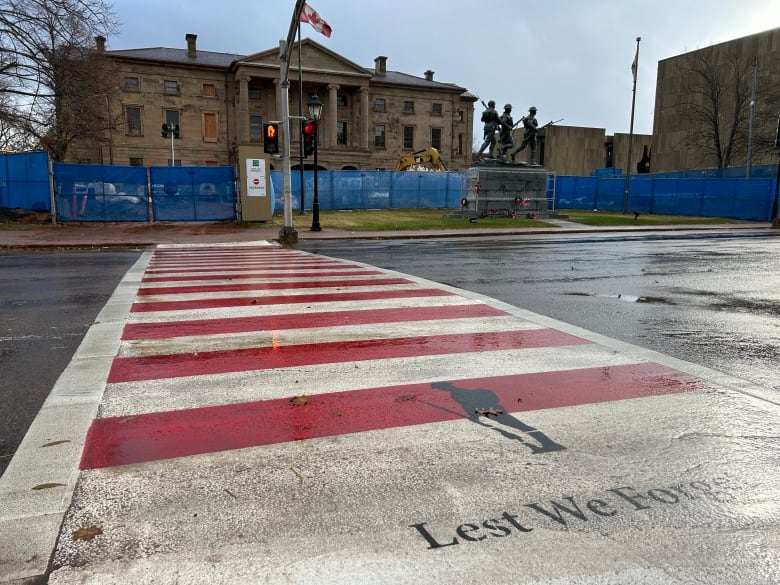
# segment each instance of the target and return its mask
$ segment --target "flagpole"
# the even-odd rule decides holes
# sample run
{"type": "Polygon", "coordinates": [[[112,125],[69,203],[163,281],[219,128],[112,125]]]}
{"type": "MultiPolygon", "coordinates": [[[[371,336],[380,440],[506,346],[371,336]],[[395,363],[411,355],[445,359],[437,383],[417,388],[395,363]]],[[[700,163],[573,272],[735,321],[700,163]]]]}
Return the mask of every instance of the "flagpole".
{"type": "MultiPolygon", "coordinates": [[[[298,72],[299,94],[299,116],[303,117],[303,107],[302,72],[300,18],[297,25],[298,40],[298,72]]],[[[302,145],[299,152],[300,197],[300,209],[299,214],[305,217],[304,200],[305,191],[304,186],[304,159],[302,145]]],[[[302,141],[303,118],[298,120],[299,138],[302,141]]]]}
{"type": "Polygon", "coordinates": [[[624,198],[623,213],[628,213],[629,201],[630,178],[631,172],[632,151],[633,133],[635,110],[636,87],[638,74],[639,43],[642,37],[636,37],[636,41],[637,45],[636,50],[635,59],[632,65],[633,81],[632,101],[630,123],[630,128],[628,148],[628,154],[624,194],[624,198]]]}
{"type": "Polygon", "coordinates": [[[285,246],[294,246],[298,241],[298,235],[293,225],[292,218],[292,202],[290,156],[289,93],[289,65],[296,28],[305,0],[296,0],[293,16],[286,40],[280,40],[280,49],[279,53],[280,67],[279,104],[281,119],[283,190],[284,218],[284,224],[279,233],[279,242],[285,246]]]}

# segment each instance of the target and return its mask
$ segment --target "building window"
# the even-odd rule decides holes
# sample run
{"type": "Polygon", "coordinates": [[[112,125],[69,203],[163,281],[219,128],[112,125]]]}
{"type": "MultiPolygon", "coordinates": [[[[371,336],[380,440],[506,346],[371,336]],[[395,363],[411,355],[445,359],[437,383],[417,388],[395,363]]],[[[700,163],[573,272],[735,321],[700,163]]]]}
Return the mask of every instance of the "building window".
{"type": "Polygon", "coordinates": [[[204,83],[202,87],[204,97],[217,97],[216,90],[216,85],[208,83],[204,83]]]}
{"type": "Polygon", "coordinates": [[[133,135],[138,136],[142,135],[142,131],[141,108],[139,107],[132,106],[126,108],[126,119],[127,129],[126,131],[128,135],[133,135]]]}
{"type": "Polygon", "coordinates": [[[441,150],[442,136],[442,128],[431,128],[431,146],[437,150],[441,150]]]}
{"type": "Polygon", "coordinates": [[[167,166],[175,166],[180,167],[182,166],[182,162],[181,160],[177,158],[174,162],[176,164],[172,165],[171,163],[172,163],[171,159],[167,159],[167,166]]]}
{"type": "MultiPolygon", "coordinates": [[[[180,115],[179,111],[175,110],[165,110],[165,121],[166,125],[170,128],[175,128],[179,127],[180,121],[180,115]]],[[[180,127],[179,129],[179,136],[175,136],[178,138],[180,137],[180,127]]]]}
{"type": "Polygon", "coordinates": [[[381,98],[376,98],[374,101],[374,111],[380,112],[384,112],[385,110],[385,99],[381,98]]]}
{"type": "Polygon", "coordinates": [[[254,87],[249,87],[248,90],[248,98],[251,100],[261,100],[262,98],[262,91],[260,88],[254,87]]]}
{"type": "Polygon", "coordinates": [[[403,149],[414,149],[414,127],[407,126],[403,128],[403,149]]]}
{"type": "Polygon", "coordinates": [[[338,94],[337,97],[337,106],[340,107],[347,107],[348,105],[348,100],[346,95],[344,94],[338,94]]]}
{"type": "Polygon", "coordinates": [[[463,110],[458,110],[457,115],[458,121],[463,122],[464,120],[464,114],[463,110]]]}
{"type": "Polygon", "coordinates": [[[140,81],[138,77],[124,77],[124,89],[127,91],[140,91],[140,81]]]}
{"type": "Polygon", "coordinates": [[[203,142],[218,142],[218,114],[215,112],[202,112],[202,122],[203,142]]]}
{"type": "Polygon", "coordinates": [[[384,148],[386,144],[385,141],[385,125],[374,125],[374,146],[380,148],[384,148]]]}
{"type": "Polygon", "coordinates": [[[249,123],[249,127],[250,141],[255,142],[261,142],[263,137],[262,122],[262,117],[255,115],[250,115],[249,123]]]}
{"type": "Polygon", "coordinates": [[[403,108],[404,113],[414,113],[414,102],[412,101],[404,101],[403,108]]]}
{"type": "Polygon", "coordinates": [[[144,159],[141,157],[130,157],[129,162],[130,166],[142,167],[144,164],[144,159]]]}
{"type": "Polygon", "coordinates": [[[347,122],[343,121],[337,121],[337,132],[336,141],[337,145],[347,145],[347,122]]]}
{"type": "Polygon", "coordinates": [[[179,86],[177,81],[173,80],[164,80],[164,92],[167,94],[179,94],[179,86]]]}
{"type": "Polygon", "coordinates": [[[432,103],[432,115],[442,116],[442,104],[440,103],[432,103]]]}
{"type": "Polygon", "coordinates": [[[464,140],[464,136],[461,132],[458,136],[457,151],[457,155],[463,155],[464,153],[463,148],[464,140]]]}

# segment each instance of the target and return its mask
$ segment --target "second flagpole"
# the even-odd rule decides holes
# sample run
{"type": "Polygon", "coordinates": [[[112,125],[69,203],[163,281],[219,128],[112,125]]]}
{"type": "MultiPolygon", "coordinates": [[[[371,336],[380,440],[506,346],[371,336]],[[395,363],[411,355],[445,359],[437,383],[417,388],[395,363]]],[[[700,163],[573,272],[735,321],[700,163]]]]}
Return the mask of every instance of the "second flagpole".
{"type": "Polygon", "coordinates": [[[633,132],[635,109],[636,88],[638,73],[639,44],[642,37],[636,37],[636,52],[634,61],[632,65],[633,81],[632,100],[628,149],[628,153],[624,194],[624,198],[623,213],[628,213],[629,201],[630,180],[632,159],[632,152],[633,132]]]}

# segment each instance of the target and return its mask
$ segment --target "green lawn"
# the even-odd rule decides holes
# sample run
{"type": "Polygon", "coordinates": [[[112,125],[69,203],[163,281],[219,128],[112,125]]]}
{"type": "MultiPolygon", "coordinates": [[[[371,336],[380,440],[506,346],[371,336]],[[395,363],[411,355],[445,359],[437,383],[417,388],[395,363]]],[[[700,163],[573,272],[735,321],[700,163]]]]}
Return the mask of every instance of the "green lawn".
{"type": "MultiPolygon", "coordinates": [[[[320,211],[320,224],[325,228],[337,229],[349,231],[396,231],[419,230],[504,228],[520,227],[525,228],[557,227],[557,225],[543,220],[529,219],[524,217],[510,218],[498,217],[480,218],[471,223],[468,219],[452,218],[445,218],[444,215],[455,210],[437,209],[395,209],[391,210],[366,210],[320,211]]],[[[633,213],[627,214],[572,210],[559,210],[562,219],[575,223],[592,226],[631,226],[731,223],[735,220],[720,218],[690,217],[659,215],[640,215],[636,220],[633,213]]],[[[310,224],[312,217],[310,209],[305,216],[300,216],[297,211],[292,212],[294,225],[310,224]]],[[[273,219],[272,225],[283,225],[283,214],[277,213],[273,219]]]]}
{"type": "Polygon", "coordinates": [[[560,210],[561,215],[568,216],[567,221],[592,226],[625,226],[636,225],[643,226],[666,225],[697,224],[723,224],[734,223],[735,219],[689,216],[681,216],[642,214],[635,218],[634,213],[616,213],[592,211],[570,210],[560,210]]]}

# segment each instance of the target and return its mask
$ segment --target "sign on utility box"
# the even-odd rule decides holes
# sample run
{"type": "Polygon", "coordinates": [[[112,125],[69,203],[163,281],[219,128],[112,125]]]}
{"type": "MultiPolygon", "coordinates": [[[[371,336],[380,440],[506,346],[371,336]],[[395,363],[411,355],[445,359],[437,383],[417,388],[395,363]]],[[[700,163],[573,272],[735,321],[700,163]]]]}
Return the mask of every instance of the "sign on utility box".
{"type": "Polygon", "coordinates": [[[239,146],[239,180],[240,184],[241,220],[246,221],[271,221],[273,214],[273,195],[270,178],[270,165],[269,156],[263,152],[262,147],[239,146]]]}

